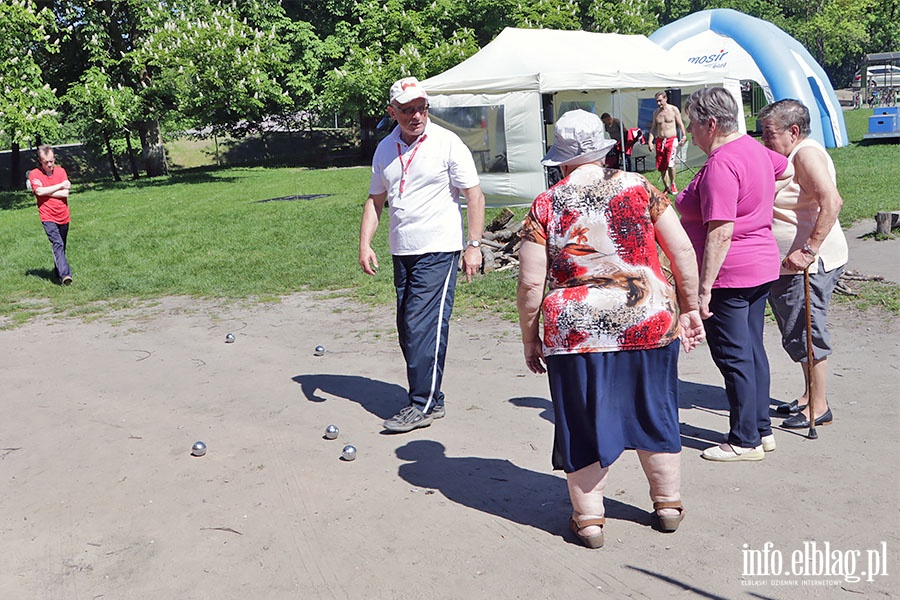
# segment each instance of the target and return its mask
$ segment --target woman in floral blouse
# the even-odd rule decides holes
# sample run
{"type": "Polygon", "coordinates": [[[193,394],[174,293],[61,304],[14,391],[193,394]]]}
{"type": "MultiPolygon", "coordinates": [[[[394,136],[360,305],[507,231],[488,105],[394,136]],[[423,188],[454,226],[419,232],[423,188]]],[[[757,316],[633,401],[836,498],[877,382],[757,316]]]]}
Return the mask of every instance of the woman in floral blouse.
{"type": "Polygon", "coordinates": [[[695,253],[667,198],[640,175],[602,167],[603,158],[615,140],[604,139],[602,121],[593,113],[577,110],[565,113],[556,123],[554,144],[542,163],[561,168],[564,179],[536,198],[526,219],[520,257],[518,304],[526,364],[534,373],[548,373],[555,417],[553,468],[565,471],[573,510],[569,525],[581,542],[594,549],[603,545],[604,506],[603,497],[609,466],[627,449],[636,449],[650,485],[650,494],[661,531],[676,531],[684,513],[680,495],[681,449],[678,415],[677,361],[679,345],[688,352],[703,340],[703,329],[698,310],[698,274],[695,253]],[[657,242],[671,264],[675,287],[668,282],[657,254],[657,242]],[[543,338],[538,323],[543,316],[543,338]]]}

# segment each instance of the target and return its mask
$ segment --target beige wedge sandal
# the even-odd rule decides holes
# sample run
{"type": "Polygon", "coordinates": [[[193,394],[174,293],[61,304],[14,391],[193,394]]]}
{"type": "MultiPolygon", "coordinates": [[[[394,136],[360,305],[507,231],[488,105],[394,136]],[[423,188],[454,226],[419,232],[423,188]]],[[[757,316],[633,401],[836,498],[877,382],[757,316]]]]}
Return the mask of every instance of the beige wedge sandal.
{"type": "Polygon", "coordinates": [[[589,548],[594,549],[601,548],[604,544],[604,535],[602,529],[605,523],[605,517],[593,518],[587,518],[576,521],[574,517],[570,517],[569,525],[572,530],[582,543],[589,548]],[[581,534],[581,530],[591,526],[597,526],[601,527],[601,533],[590,536],[581,534]]]}
{"type": "Polygon", "coordinates": [[[661,501],[652,503],[654,510],[659,522],[659,527],[662,532],[675,532],[679,526],[684,517],[685,510],[681,501],[661,501]],[[659,513],[659,509],[677,509],[679,514],[671,516],[664,516],[659,513]]]}

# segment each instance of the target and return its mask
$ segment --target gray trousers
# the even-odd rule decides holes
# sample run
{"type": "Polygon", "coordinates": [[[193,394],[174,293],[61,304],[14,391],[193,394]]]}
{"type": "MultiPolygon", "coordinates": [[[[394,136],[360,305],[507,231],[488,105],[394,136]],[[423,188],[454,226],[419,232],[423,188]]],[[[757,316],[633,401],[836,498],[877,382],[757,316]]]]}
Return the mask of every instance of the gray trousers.
{"type": "Polygon", "coordinates": [[[71,277],[71,270],[66,255],[66,247],[69,224],[59,224],[49,221],[42,221],[42,225],[51,244],[55,266],[54,270],[55,276],[61,280],[67,277],[71,277]]]}

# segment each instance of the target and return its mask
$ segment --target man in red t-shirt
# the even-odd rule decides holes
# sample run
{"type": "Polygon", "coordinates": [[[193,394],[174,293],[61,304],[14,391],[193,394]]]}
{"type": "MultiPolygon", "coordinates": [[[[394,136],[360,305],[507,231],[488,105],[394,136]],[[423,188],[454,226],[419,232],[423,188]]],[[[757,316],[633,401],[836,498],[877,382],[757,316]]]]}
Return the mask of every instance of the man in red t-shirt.
{"type": "Polygon", "coordinates": [[[62,167],[56,166],[54,149],[46,144],[38,147],[38,159],[40,166],[29,173],[29,183],[36,198],[40,219],[51,244],[55,262],[54,275],[63,285],[70,285],[72,281],[71,270],[65,253],[70,219],[68,201],[71,185],[66,172],[62,167]]]}

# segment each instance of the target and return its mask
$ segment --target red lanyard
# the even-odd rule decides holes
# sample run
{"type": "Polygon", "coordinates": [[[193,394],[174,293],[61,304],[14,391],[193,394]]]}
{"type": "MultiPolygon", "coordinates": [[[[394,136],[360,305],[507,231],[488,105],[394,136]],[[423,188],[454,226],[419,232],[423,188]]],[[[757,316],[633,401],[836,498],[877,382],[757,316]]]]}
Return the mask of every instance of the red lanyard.
{"type": "Polygon", "coordinates": [[[399,194],[401,197],[404,191],[406,176],[409,170],[411,164],[418,150],[428,135],[423,135],[419,140],[411,154],[408,161],[404,164],[403,159],[403,155],[400,143],[397,143],[398,158],[401,164],[402,172],[401,180],[399,186],[399,194]]]}

